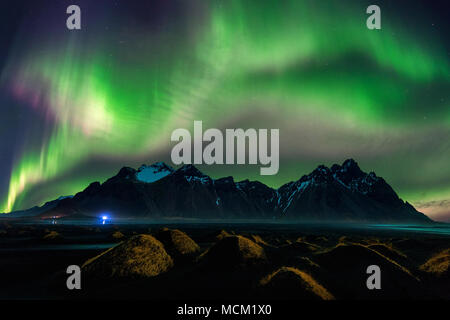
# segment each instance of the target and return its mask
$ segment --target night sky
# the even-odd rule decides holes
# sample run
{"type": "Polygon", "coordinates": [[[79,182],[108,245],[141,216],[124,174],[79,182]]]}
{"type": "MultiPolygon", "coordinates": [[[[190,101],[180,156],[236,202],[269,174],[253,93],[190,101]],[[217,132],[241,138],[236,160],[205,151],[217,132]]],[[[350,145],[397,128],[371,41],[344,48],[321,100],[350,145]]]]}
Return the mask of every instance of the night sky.
{"type": "Polygon", "coordinates": [[[161,1],[18,1],[1,8],[0,85],[0,212],[22,209],[80,191],[93,181],[103,181],[117,173],[122,166],[138,167],[142,164],[164,161],[170,165],[171,133],[175,128],[187,128],[192,131],[194,120],[203,120],[203,128],[280,128],[280,170],[276,176],[259,176],[259,166],[198,166],[201,170],[213,177],[233,175],[237,180],[248,178],[261,181],[273,187],[298,179],[320,164],[331,165],[353,157],[365,171],[374,171],[385,179],[403,198],[434,219],[450,221],[450,4],[446,1],[237,1],[233,0],[161,1]],[[82,9],[82,30],[67,30],[66,25],[66,7],[77,3],[82,9]],[[382,30],[366,29],[366,9],[371,3],[381,6],[382,30]]]}

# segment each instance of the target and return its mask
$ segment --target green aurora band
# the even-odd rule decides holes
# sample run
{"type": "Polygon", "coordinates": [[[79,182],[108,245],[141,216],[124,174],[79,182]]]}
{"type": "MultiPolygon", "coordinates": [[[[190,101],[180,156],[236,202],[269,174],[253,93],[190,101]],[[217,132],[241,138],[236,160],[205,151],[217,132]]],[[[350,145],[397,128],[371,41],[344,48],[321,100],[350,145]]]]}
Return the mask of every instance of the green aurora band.
{"type": "Polygon", "coordinates": [[[170,151],[170,134],[176,127],[192,128],[192,120],[203,120],[204,126],[221,128],[230,127],[280,128],[280,173],[275,176],[259,176],[257,168],[246,166],[213,166],[200,168],[213,176],[233,175],[237,179],[251,177],[275,187],[299,177],[323,162],[326,166],[353,156],[365,170],[373,170],[387,180],[402,197],[420,208],[429,208],[429,203],[447,203],[450,198],[450,104],[450,65],[444,48],[440,47],[439,39],[411,32],[383,17],[382,30],[368,30],[365,25],[365,6],[334,1],[296,1],[192,1],[192,8],[184,14],[189,18],[179,22],[171,22],[158,32],[133,32],[119,39],[118,33],[105,33],[104,26],[111,17],[107,15],[89,30],[89,38],[85,32],[67,32],[65,37],[48,37],[39,43],[31,40],[24,46],[24,34],[19,38],[1,75],[1,83],[13,96],[47,120],[44,138],[38,140],[33,129],[26,133],[28,138],[15,152],[16,161],[10,176],[9,190],[0,209],[5,212],[21,209],[82,190],[91,182],[111,176],[119,168],[84,169],[91,159],[108,159],[116,163],[138,165],[141,161],[169,159],[170,151]],[[199,5],[203,15],[194,15],[199,5]]]}

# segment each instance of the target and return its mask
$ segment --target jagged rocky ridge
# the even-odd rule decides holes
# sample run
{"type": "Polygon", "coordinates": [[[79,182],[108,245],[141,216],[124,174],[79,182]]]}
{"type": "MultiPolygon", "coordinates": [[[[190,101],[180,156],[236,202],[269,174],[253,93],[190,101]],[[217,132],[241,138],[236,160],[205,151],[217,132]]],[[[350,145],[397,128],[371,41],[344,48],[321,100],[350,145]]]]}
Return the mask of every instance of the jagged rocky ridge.
{"type": "Polygon", "coordinates": [[[181,217],[185,218],[276,219],[293,219],[303,221],[363,221],[386,222],[426,222],[431,220],[408,204],[401,200],[385,180],[374,173],[364,173],[353,159],[348,159],[341,165],[334,164],[331,168],[321,165],[312,172],[296,181],[290,182],[275,190],[260,182],[246,180],[237,182],[231,177],[214,179],[204,174],[192,165],[186,165],[176,170],[161,162],[148,166],[142,166],[137,170],[127,167],[122,168],[119,173],[102,184],[95,182],[73,197],[60,200],[56,206],[41,214],[42,217],[74,215],[80,214],[97,216],[103,212],[108,212],[114,217],[137,217],[162,218],[181,217]]]}

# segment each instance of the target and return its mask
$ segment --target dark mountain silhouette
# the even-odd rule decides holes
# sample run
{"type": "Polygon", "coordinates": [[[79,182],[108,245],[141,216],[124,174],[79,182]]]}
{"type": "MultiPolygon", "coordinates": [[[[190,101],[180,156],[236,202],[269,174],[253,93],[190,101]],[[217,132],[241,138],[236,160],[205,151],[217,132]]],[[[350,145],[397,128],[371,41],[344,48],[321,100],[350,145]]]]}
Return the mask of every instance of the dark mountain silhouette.
{"type": "Polygon", "coordinates": [[[331,168],[321,165],[309,174],[302,177],[297,181],[290,182],[277,189],[273,189],[257,181],[244,180],[236,183],[232,177],[214,179],[204,174],[192,165],[185,165],[175,170],[161,162],[148,166],[143,166],[137,170],[127,167],[122,168],[119,173],[102,184],[95,182],[73,197],[59,200],[49,208],[39,212],[39,216],[43,218],[80,215],[99,216],[107,211],[112,217],[185,218],[275,219],[293,219],[301,221],[350,221],[385,222],[430,222],[431,220],[408,203],[401,200],[385,180],[372,172],[368,173],[363,172],[352,158],[339,165],[335,164],[331,168]]]}
{"type": "Polygon", "coordinates": [[[40,206],[35,206],[31,208],[24,210],[16,211],[4,216],[5,217],[11,216],[18,217],[34,217],[49,211],[57,206],[61,200],[68,198],[70,198],[73,196],[63,196],[59,198],[58,199],[46,202],[45,204],[39,207],[40,206]]]}
{"type": "Polygon", "coordinates": [[[278,211],[280,215],[292,218],[297,218],[307,220],[323,220],[334,219],[338,220],[399,221],[424,221],[429,220],[426,216],[419,212],[411,205],[402,201],[386,181],[382,178],[377,176],[374,172],[364,173],[352,158],[344,162],[342,166],[334,165],[330,168],[321,165],[308,175],[304,176],[296,182],[292,182],[284,185],[277,191],[281,200],[278,206],[278,211]]]}

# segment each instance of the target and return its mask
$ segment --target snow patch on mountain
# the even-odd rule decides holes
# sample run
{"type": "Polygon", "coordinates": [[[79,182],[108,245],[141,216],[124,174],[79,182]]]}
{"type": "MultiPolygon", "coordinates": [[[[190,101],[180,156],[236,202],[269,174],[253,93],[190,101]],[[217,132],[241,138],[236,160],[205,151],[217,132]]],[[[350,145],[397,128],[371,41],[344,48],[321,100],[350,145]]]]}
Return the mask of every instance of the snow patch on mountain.
{"type": "Polygon", "coordinates": [[[136,173],[136,179],[142,182],[149,183],[151,183],[159,180],[174,172],[174,169],[166,165],[166,164],[162,162],[158,162],[154,164],[149,166],[144,165],[140,167],[136,173]]]}
{"type": "Polygon", "coordinates": [[[197,182],[203,184],[209,184],[213,182],[213,180],[207,176],[197,177],[199,176],[185,176],[185,178],[189,183],[193,182],[197,182]]]}
{"type": "MultiPolygon", "coordinates": [[[[314,177],[312,180],[308,181],[301,181],[303,182],[298,181],[292,185],[295,188],[290,194],[284,206],[280,206],[282,207],[282,212],[285,213],[290,206],[294,198],[297,194],[301,194],[309,185],[314,183],[314,177]]],[[[280,199],[279,198],[278,203],[280,203],[280,199]]]]}

